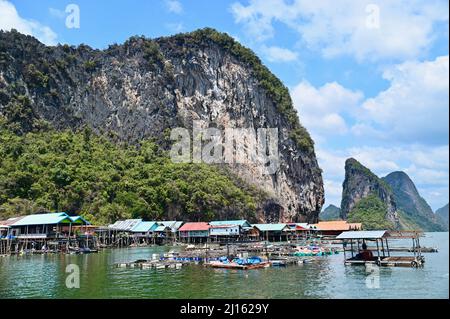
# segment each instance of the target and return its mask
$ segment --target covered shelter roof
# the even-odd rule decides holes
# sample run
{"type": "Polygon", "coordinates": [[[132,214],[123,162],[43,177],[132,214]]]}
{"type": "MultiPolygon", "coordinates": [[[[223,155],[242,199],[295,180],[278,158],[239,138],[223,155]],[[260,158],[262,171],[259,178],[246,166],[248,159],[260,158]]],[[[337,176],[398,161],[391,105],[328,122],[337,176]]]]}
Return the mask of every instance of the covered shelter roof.
{"type": "Polygon", "coordinates": [[[142,219],[128,219],[126,220],[121,220],[117,221],[113,224],[108,226],[109,228],[113,230],[124,231],[132,231],[133,228],[137,225],[142,222],[142,219]]]}
{"type": "Polygon", "coordinates": [[[388,236],[386,230],[376,230],[374,231],[347,231],[343,232],[336,237],[336,239],[379,239],[384,238],[388,236]]]}
{"type": "Polygon", "coordinates": [[[178,231],[205,231],[209,230],[210,226],[208,223],[204,222],[190,222],[186,223],[178,229],[180,230],[178,231]]]}
{"type": "Polygon", "coordinates": [[[172,228],[170,226],[160,225],[159,225],[153,230],[156,232],[165,232],[166,230],[170,230],[171,232],[172,228]]]}
{"type": "Polygon", "coordinates": [[[237,225],[243,227],[251,227],[250,223],[246,220],[225,220],[223,221],[211,221],[209,224],[212,226],[221,226],[226,225],[228,226],[233,225],[237,225]]]}
{"type": "Polygon", "coordinates": [[[63,212],[58,213],[36,214],[29,215],[25,216],[10,224],[10,226],[18,226],[37,225],[60,224],[60,223],[69,224],[74,222],[68,214],[63,212]]]}
{"type": "Polygon", "coordinates": [[[360,230],[363,224],[359,223],[347,223],[347,221],[321,221],[318,223],[311,226],[315,226],[317,230],[326,231],[341,231],[356,230],[360,230]]]}
{"type": "Polygon", "coordinates": [[[72,222],[76,224],[91,225],[89,224],[91,223],[86,220],[81,216],[69,216],[69,217],[72,221],[72,222]]]}
{"type": "Polygon", "coordinates": [[[4,226],[5,229],[7,227],[5,226],[10,226],[14,223],[18,221],[24,217],[25,216],[21,216],[17,217],[12,217],[6,220],[0,221],[0,224],[4,226]]]}
{"type": "Polygon", "coordinates": [[[258,230],[263,232],[268,231],[283,231],[287,229],[288,228],[286,224],[281,223],[278,223],[274,224],[254,224],[252,225],[258,229],[258,230]]]}
{"type": "Polygon", "coordinates": [[[177,222],[175,221],[159,221],[157,222],[159,226],[160,225],[167,227],[171,227],[177,222]]]}
{"type": "Polygon", "coordinates": [[[130,231],[140,233],[149,232],[156,223],[155,221],[141,221],[141,222],[135,225],[130,231]]]}

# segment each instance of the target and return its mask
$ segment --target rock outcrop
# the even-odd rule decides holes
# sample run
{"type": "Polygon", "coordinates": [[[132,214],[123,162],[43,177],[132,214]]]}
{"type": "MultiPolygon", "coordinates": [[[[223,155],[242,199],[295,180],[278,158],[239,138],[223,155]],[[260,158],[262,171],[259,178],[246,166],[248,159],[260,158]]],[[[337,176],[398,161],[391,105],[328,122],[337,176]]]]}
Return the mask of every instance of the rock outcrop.
{"type": "Polygon", "coordinates": [[[438,209],[435,213],[445,226],[447,229],[448,231],[449,225],[449,204],[446,205],[438,209]]]}
{"type": "Polygon", "coordinates": [[[420,229],[424,231],[444,231],[449,229],[445,225],[440,222],[435,214],[424,198],[421,197],[414,183],[406,173],[400,171],[389,173],[386,177],[382,178],[392,189],[397,208],[400,212],[400,219],[404,221],[416,229],[420,229]]]}
{"type": "Polygon", "coordinates": [[[341,218],[341,212],[340,208],[332,204],[331,204],[325,208],[320,214],[319,219],[324,221],[335,220],[340,220],[341,218]]]}
{"type": "Polygon", "coordinates": [[[343,189],[341,205],[341,218],[346,220],[349,214],[355,206],[360,200],[369,196],[370,195],[374,195],[380,199],[386,206],[386,211],[385,218],[390,222],[391,222],[394,228],[400,228],[399,218],[395,201],[392,191],[387,184],[355,159],[351,158],[345,162],[345,179],[343,185],[343,189]]]}
{"type": "Polygon", "coordinates": [[[324,194],[321,171],[316,160],[313,143],[309,135],[299,122],[286,87],[269,71],[251,51],[241,46],[230,37],[210,29],[203,29],[195,32],[151,40],[141,37],[133,37],[121,45],[112,45],[104,50],[95,50],[85,45],[76,47],[65,45],[50,47],[44,45],[32,37],[15,32],[0,32],[0,111],[20,134],[50,125],[57,129],[79,129],[87,126],[98,134],[104,134],[114,141],[138,144],[142,139],[154,139],[166,149],[170,149],[171,142],[168,137],[172,128],[183,127],[192,131],[193,121],[202,121],[206,127],[227,128],[278,128],[279,168],[275,174],[263,174],[259,163],[231,164],[232,172],[247,182],[262,189],[270,195],[270,200],[260,204],[259,213],[261,221],[282,221],[317,222],[324,200],[324,194]]]}

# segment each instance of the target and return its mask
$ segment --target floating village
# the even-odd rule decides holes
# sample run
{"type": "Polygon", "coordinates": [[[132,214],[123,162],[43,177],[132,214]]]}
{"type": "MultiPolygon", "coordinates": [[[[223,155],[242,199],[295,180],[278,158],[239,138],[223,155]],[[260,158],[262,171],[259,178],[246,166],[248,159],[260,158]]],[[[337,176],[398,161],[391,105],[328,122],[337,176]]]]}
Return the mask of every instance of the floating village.
{"type": "Polygon", "coordinates": [[[161,254],[153,254],[146,259],[134,260],[113,265],[117,267],[150,268],[180,268],[188,264],[197,264],[207,267],[245,270],[272,267],[282,267],[312,262],[318,258],[335,254],[343,254],[345,265],[356,265],[375,264],[380,266],[423,267],[425,262],[424,253],[438,252],[436,248],[421,247],[420,242],[421,232],[413,231],[390,231],[386,230],[364,231],[362,223],[349,223],[345,221],[321,221],[316,224],[298,223],[282,223],[252,224],[245,220],[234,220],[203,222],[161,221],[144,221],[140,219],[119,220],[113,224],[105,226],[95,226],[81,216],[70,216],[65,212],[28,215],[0,221],[0,256],[38,254],[76,254],[99,253],[104,249],[108,249],[157,245],[165,245],[174,247],[169,252],[161,254]],[[392,246],[391,242],[399,239],[407,240],[408,245],[392,246]]]}

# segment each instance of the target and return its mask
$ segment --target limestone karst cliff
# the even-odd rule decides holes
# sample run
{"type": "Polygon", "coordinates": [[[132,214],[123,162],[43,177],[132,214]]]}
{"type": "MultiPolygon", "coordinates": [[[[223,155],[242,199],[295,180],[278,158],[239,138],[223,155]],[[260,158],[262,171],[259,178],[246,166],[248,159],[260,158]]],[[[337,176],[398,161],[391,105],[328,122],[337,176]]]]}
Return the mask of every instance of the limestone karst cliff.
{"type": "Polygon", "coordinates": [[[253,163],[231,164],[231,171],[248,183],[259,187],[269,195],[266,201],[259,203],[258,214],[260,221],[294,221],[316,222],[324,200],[324,194],[321,171],[316,160],[313,142],[308,133],[300,124],[287,89],[261,62],[250,50],[245,48],[228,36],[210,29],[205,29],[194,32],[150,40],[143,37],[133,37],[121,45],[114,44],[103,50],[97,50],[83,44],[77,47],[65,45],[48,47],[31,37],[15,32],[0,32],[0,115],[4,116],[19,135],[48,126],[58,130],[88,127],[96,134],[108,136],[109,140],[137,144],[146,139],[152,139],[167,150],[171,145],[168,137],[171,128],[180,127],[192,129],[193,120],[202,120],[206,126],[222,129],[231,128],[277,128],[280,165],[276,174],[262,174],[259,165],[253,163]]]}

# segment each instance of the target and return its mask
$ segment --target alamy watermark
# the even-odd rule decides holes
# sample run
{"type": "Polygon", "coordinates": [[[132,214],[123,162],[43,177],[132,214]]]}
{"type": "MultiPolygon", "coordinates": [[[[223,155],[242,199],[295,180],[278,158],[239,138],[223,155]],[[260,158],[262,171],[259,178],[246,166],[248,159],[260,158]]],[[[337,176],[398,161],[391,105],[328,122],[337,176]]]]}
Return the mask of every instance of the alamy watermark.
{"type": "Polygon", "coordinates": [[[68,274],[65,281],[66,288],[71,289],[75,289],[73,288],[79,289],[80,287],[80,270],[78,265],[74,264],[71,264],[67,265],[66,270],[65,270],[68,274]]]}
{"type": "Polygon", "coordinates": [[[368,274],[369,272],[369,274],[366,278],[365,283],[367,288],[372,289],[376,289],[380,288],[380,271],[379,266],[372,264],[367,263],[365,269],[368,274]]]}
{"type": "Polygon", "coordinates": [[[80,9],[78,5],[76,4],[68,4],[65,9],[65,13],[67,13],[68,14],[65,21],[65,24],[68,29],[79,29],[80,27],[80,9]]]}
{"type": "Polygon", "coordinates": [[[217,164],[221,163],[234,164],[254,164],[261,169],[261,173],[265,175],[275,174],[279,170],[278,133],[278,128],[260,128],[256,130],[252,128],[227,128],[223,130],[211,127],[205,127],[206,123],[202,121],[193,121],[192,138],[189,129],[177,127],[171,130],[170,139],[175,142],[170,151],[170,158],[175,163],[198,163],[217,164]]]}
{"type": "Polygon", "coordinates": [[[378,5],[374,4],[368,4],[365,9],[366,13],[367,13],[366,20],[366,27],[369,29],[379,29],[380,27],[380,8],[378,5]]]}

